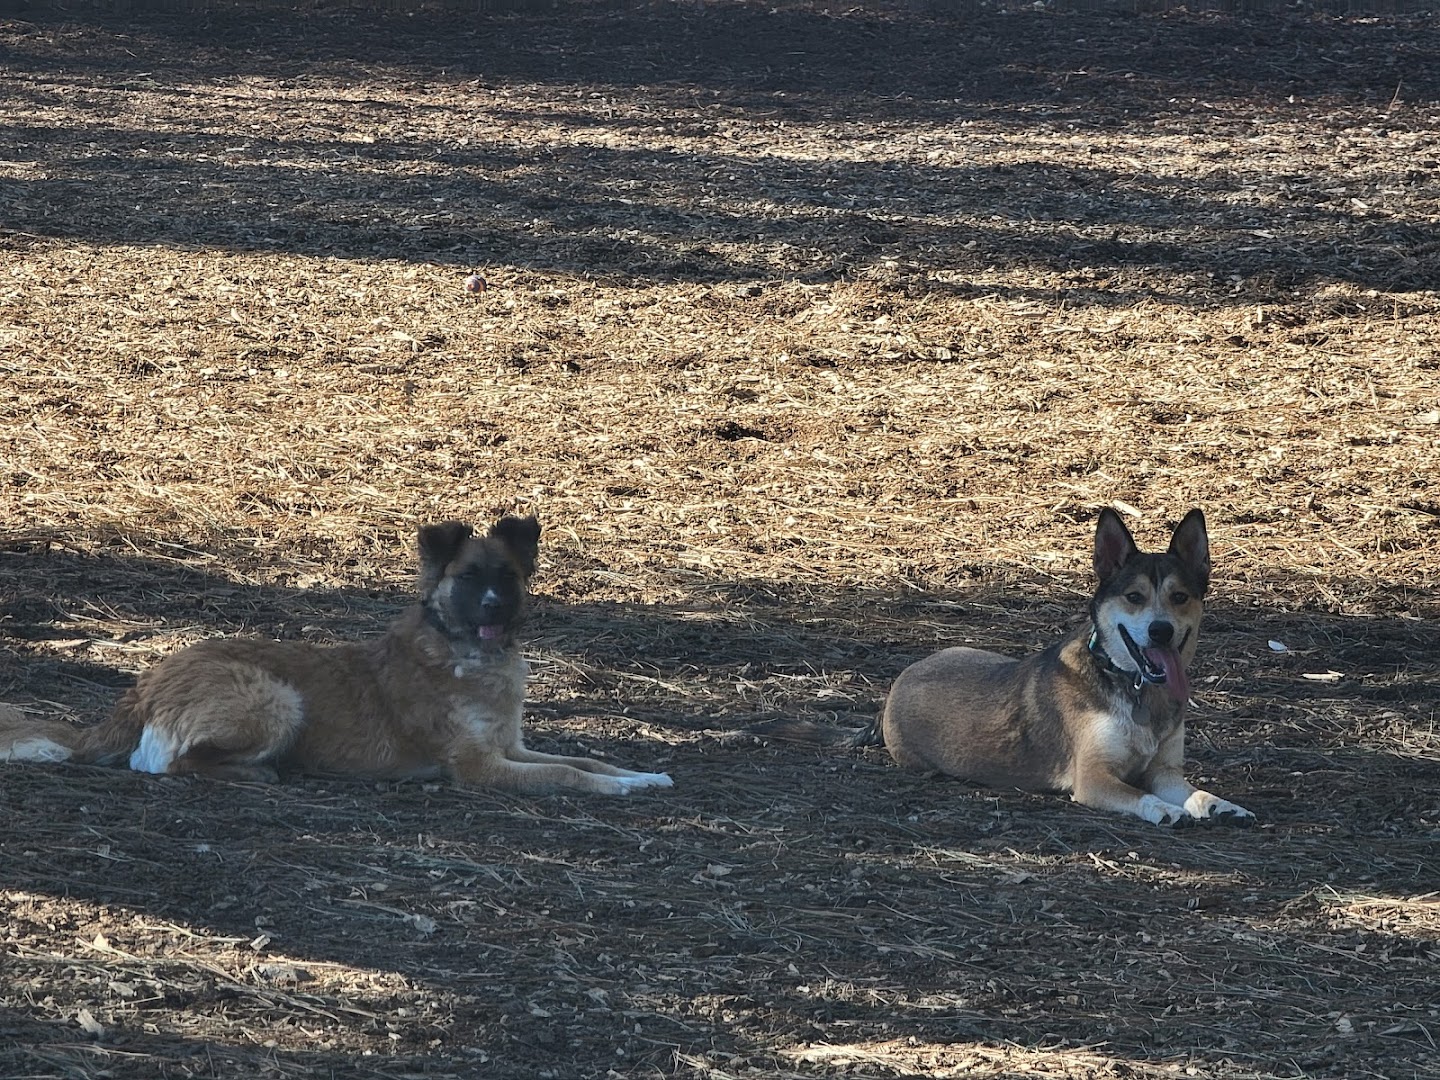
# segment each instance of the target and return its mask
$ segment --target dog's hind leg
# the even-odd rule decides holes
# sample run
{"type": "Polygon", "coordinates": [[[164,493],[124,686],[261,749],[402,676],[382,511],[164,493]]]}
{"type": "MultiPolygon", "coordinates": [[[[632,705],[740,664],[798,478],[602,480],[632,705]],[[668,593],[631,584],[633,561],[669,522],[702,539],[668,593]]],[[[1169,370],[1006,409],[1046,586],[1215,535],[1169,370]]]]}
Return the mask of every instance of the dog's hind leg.
{"type": "Polygon", "coordinates": [[[168,772],[177,775],[197,775],[209,778],[241,782],[274,783],[279,779],[279,774],[273,766],[263,763],[248,763],[243,760],[237,760],[234,751],[214,743],[200,743],[186,753],[174,759],[168,772]]]}
{"type": "Polygon", "coordinates": [[[278,777],[272,763],[295,741],[304,719],[302,695],[292,686],[259,667],[218,665],[207,671],[192,672],[193,679],[160,683],[151,687],[144,703],[145,718],[138,745],[130,757],[129,766],[136,771],[169,774],[196,774],[221,779],[273,782],[278,777]]]}

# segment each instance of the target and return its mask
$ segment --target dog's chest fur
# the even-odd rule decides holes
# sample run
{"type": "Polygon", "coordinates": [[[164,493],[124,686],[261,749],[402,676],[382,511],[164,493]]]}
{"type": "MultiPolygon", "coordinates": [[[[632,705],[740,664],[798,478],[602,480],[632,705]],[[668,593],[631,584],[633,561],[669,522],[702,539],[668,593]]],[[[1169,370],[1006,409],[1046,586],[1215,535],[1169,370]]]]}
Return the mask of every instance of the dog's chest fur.
{"type": "Polygon", "coordinates": [[[1110,689],[1103,696],[1107,707],[1100,710],[1089,730],[1089,739],[1116,767],[1117,772],[1131,783],[1151,765],[1163,741],[1175,732],[1181,723],[1183,709],[1179,704],[1168,700],[1163,691],[1147,686],[1138,695],[1123,688],[1110,689]]]}
{"type": "Polygon", "coordinates": [[[457,727],[480,735],[496,725],[518,720],[523,708],[524,695],[529,672],[527,662],[517,653],[509,651],[499,656],[482,655],[457,658],[449,671],[454,683],[449,694],[449,720],[457,727]]]}
{"type": "Polygon", "coordinates": [[[498,648],[456,641],[428,626],[412,614],[401,632],[393,636],[393,650],[386,657],[391,685],[407,687],[395,707],[407,715],[406,726],[429,726],[480,735],[497,726],[519,725],[529,672],[528,666],[517,646],[498,648]]]}

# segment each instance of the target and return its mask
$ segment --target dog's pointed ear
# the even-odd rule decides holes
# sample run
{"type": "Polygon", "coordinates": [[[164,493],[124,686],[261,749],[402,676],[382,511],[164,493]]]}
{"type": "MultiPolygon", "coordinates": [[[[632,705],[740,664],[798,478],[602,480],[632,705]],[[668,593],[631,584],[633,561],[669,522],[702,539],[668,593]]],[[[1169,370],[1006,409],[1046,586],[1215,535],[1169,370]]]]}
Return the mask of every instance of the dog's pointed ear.
{"type": "Polygon", "coordinates": [[[445,568],[455,557],[474,532],[469,525],[459,521],[449,521],[444,523],[422,526],[418,531],[417,538],[421,567],[421,593],[428,593],[438,582],[443,575],[445,568]]]}
{"type": "Polygon", "coordinates": [[[524,518],[509,516],[503,518],[490,528],[489,535],[503,543],[512,553],[525,576],[530,577],[535,571],[541,527],[536,517],[532,515],[524,518]]]}
{"type": "Polygon", "coordinates": [[[1130,532],[1120,517],[1113,509],[1106,507],[1101,511],[1097,525],[1094,548],[1093,563],[1095,574],[1100,582],[1107,581],[1124,566],[1126,562],[1139,551],[1130,532]]]}
{"type": "Polygon", "coordinates": [[[1177,557],[1194,575],[1201,589],[1201,596],[1208,589],[1211,567],[1211,561],[1206,524],[1203,512],[1198,508],[1193,508],[1174,531],[1169,547],[1169,553],[1177,557]]]}

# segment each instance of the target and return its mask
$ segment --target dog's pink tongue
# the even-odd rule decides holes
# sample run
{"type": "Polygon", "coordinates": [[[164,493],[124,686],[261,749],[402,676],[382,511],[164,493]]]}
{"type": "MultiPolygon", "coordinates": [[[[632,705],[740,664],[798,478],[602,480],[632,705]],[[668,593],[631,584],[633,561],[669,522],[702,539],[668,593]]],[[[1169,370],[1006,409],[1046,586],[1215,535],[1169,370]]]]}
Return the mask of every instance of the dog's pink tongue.
{"type": "Polygon", "coordinates": [[[1181,658],[1175,649],[1148,648],[1142,651],[1148,660],[1162,669],[1166,677],[1165,685],[1168,693],[1174,700],[1182,702],[1189,700],[1191,689],[1181,658]]]}
{"type": "Polygon", "coordinates": [[[477,633],[480,638],[484,640],[492,640],[501,637],[503,631],[501,626],[497,625],[483,625],[478,628],[477,633]]]}

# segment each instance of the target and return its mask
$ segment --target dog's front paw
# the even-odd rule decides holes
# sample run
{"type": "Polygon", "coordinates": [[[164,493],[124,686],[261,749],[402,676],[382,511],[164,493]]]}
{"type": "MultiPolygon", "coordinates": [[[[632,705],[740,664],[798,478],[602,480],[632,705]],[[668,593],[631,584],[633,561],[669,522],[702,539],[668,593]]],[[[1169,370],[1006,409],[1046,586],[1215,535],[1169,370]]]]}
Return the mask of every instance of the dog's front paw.
{"type": "Polygon", "coordinates": [[[1152,794],[1147,794],[1140,799],[1136,811],[1138,816],[1153,824],[1170,826],[1183,825],[1191,821],[1186,808],[1167,802],[1152,794]]]}
{"type": "Polygon", "coordinates": [[[1257,821],[1256,816],[1250,811],[1243,807],[1219,798],[1210,815],[1211,820],[1239,827],[1249,827],[1257,821]]]}
{"type": "Polygon", "coordinates": [[[673,786],[673,780],[667,773],[651,773],[637,772],[614,778],[620,782],[619,794],[626,794],[648,788],[668,788],[673,786]]]}
{"type": "Polygon", "coordinates": [[[1243,807],[1203,790],[1197,790],[1187,799],[1185,809],[1192,818],[1199,820],[1207,820],[1243,826],[1247,826],[1255,822],[1255,815],[1243,807]]]}

